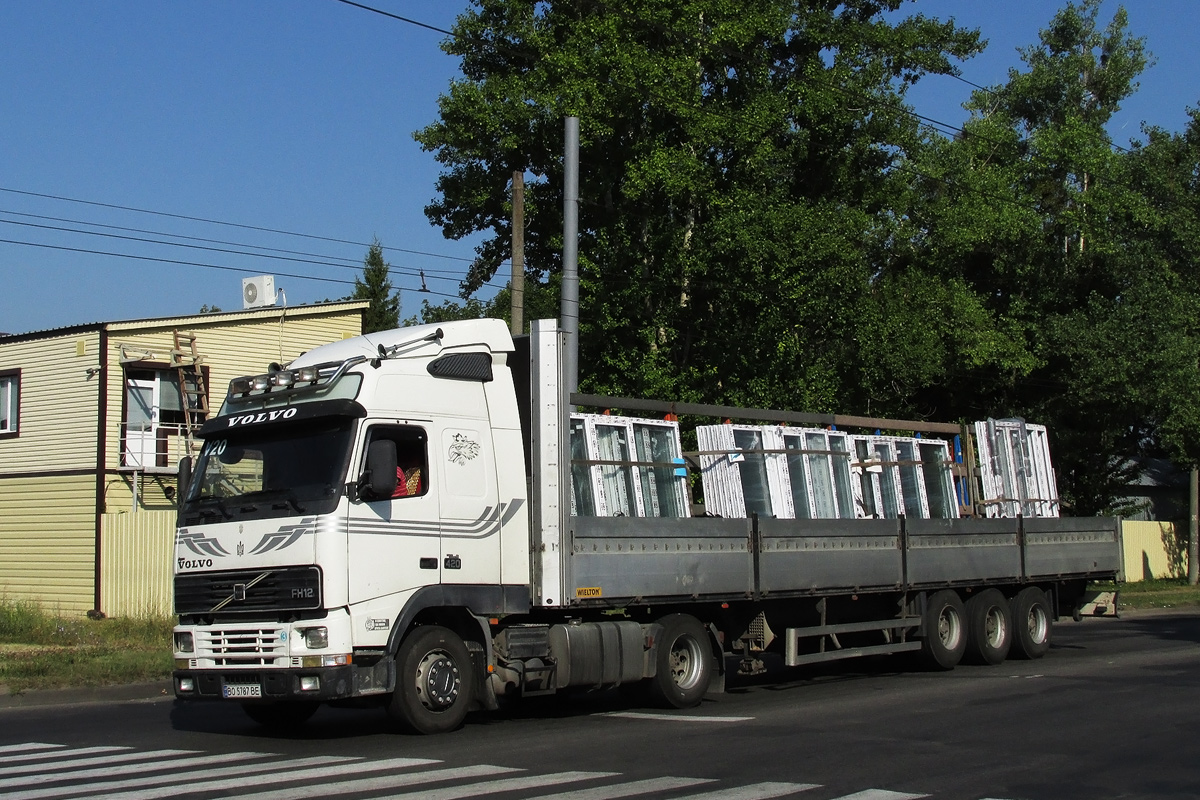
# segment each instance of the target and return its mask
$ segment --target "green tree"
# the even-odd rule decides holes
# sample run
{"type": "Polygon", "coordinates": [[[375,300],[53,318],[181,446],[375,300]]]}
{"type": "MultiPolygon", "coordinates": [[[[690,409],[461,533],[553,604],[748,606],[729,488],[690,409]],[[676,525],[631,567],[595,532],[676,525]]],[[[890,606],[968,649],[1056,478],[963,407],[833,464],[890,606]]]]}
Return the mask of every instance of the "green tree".
{"type": "MultiPolygon", "coordinates": [[[[982,326],[959,333],[968,340],[980,330],[1001,332],[1004,370],[978,369],[969,357],[944,370],[941,382],[970,386],[974,394],[940,390],[933,373],[916,395],[941,401],[950,414],[970,418],[1011,414],[1049,425],[1063,504],[1077,515],[1115,510],[1143,455],[1196,452],[1197,417],[1196,398],[1197,297],[1192,262],[1169,253],[1167,228],[1183,221],[1152,196],[1168,197],[1163,162],[1179,158],[1164,151],[1181,146],[1155,135],[1150,146],[1132,153],[1115,148],[1104,126],[1137,87],[1136,79],[1147,63],[1144,41],[1130,34],[1123,8],[1104,27],[1098,22],[1099,0],[1066,3],[1041,33],[1039,44],[1023,49],[1024,70],[1011,70],[1006,84],[976,92],[967,106],[973,116],[954,140],[933,137],[913,165],[915,197],[888,269],[900,277],[915,272],[939,286],[961,286],[966,294],[953,308],[981,320],[982,326]]],[[[1178,195],[1182,173],[1173,171],[1178,195]]]]}
{"type": "Polygon", "coordinates": [[[450,239],[481,232],[486,235],[463,289],[470,295],[492,276],[510,249],[508,182],[514,168],[538,177],[526,184],[526,244],[529,279],[544,284],[560,271],[563,117],[581,118],[581,383],[593,391],[815,409],[844,409],[845,363],[855,346],[857,299],[874,277],[865,244],[887,217],[906,180],[889,169],[899,153],[919,144],[917,126],[899,107],[904,89],[926,72],[953,72],[952,61],[979,50],[978,34],[924,16],[892,21],[895,0],[848,0],[839,4],[735,3],[724,0],[618,0],[536,3],[529,0],[481,0],[457,22],[446,50],[462,58],[463,75],[440,100],[440,120],[415,135],[443,166],[436,199],[425,211],[450,239]]]}
{"type": "Polygon", "coordinates": [[[369,333],[396,328],[399,324],[400,303],[399,292],[395,291],[389,276],[390,266],[384,261],[382,244],[375,238],[364,260],[362,279],[356,276],[354,293],[349,298],[355,300],[368,300],[370,304],[366,311],[363,329],[364,333],[369,333]]]}

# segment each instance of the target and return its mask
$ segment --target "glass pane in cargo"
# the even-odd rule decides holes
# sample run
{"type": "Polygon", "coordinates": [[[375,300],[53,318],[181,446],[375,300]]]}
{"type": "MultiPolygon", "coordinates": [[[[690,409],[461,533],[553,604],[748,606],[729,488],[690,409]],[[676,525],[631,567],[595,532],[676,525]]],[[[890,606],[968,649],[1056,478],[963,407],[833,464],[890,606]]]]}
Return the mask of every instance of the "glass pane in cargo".
{"type": "Polygon", "coordinates": [[[747,514],[757,513],[761,516],[772,516],[772,511],[765,456],[762,450],[762,437],[758,431],[734,430],[735,445],[745,453],[739,470],[747,514]]]}

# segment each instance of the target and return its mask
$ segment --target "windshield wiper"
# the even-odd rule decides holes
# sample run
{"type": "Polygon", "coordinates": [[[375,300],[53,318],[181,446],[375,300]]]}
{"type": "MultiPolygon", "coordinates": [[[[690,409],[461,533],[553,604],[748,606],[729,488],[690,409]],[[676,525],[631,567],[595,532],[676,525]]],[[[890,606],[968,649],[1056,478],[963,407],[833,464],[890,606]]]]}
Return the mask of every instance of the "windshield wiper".
{"type": "MultiPolygon", "coordinates": [[[[197,504],[209,502],[217,506],[222,516],[227,519],[232,518],[232,514],[221,498],[214,495],[204,495],[194,499],[197,504]]],[[[216,516],[216,512],[209,508],[198,507],[197,512],[203,516],[216,516]]]]}
{"type": "MultiPolygon", "coordinates": [[[[282,496],[286,503],[272,503],[272,508],[285,508],[290,505],[298,513],[305,513],[305,507],[300,502],[294,490],[289,488],[259,490],[243,495],[243,499],[252,498],[266,500],[274,496],[282,496]]],[[[257,506],[252,503],[240,508],[241,510],[249,512],[257,510],[257,506]]]]}

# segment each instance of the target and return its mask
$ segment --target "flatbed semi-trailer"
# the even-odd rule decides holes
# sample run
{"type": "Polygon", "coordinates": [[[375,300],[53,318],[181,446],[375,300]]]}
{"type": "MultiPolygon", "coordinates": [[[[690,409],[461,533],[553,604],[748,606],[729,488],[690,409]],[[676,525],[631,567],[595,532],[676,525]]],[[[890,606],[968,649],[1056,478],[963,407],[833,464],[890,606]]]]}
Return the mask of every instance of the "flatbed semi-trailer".
{"type": "MultiPolygon", "coordinates": [[[[563,336],[552,321],[537,321],[528,340],[515,344],[500,320],[471,320],[371,334],[316,348],[286,367],[231,382],[223,407],[202,429],[205,443],[194,468],[186,462],[176,552],[175,694],[183,700],[233,700],[264,725],[304,721],[321,704],[384,704],[405,727],[427,734],[455,728],[470,708],[495,708],[502,698],[640,683],[663,706],[688,707],[722,686],[727,661],[743,672],[760,670],[764,653],[780,653],[787,665],[914,650],[930,665],[949,670],[965,657],[993,665],[1011,656],[1039,658],[1049,647],[1053,619],[1078,609],[1089,581],[1114,578],[1119,568],[1119,527],[1109,518],[1012,517],[795,519],[749,512],[745,517],[694,516],[664,501],[652,516],[649,503],[606,517],[584,509],[574,469],[600,467],[622,470],[627,482],[671,473],[684,485],[696,459],[599,458],[582,454],[571,430],[575,405],[658,408],[652,401],[570,395],[562,378],[563,336]]],[[[786,413],[670,405],[681,413],[763,420],[786,413]]],[[[974,473],[969,446],[956,474],[968,485],[974,473]]]]}

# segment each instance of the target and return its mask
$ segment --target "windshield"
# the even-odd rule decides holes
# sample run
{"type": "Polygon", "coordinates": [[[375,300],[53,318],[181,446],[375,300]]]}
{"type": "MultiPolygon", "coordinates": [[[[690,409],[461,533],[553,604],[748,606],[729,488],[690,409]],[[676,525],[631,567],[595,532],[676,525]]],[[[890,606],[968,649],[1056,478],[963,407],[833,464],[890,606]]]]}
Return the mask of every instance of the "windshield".
{"type": "Polygon", "coordinates": [[[343,485],[353,420],[337,418],[233,432],[207,439],[199,456],[183,511],[184,524],[329,513],[336,505],[343,485]]]}

